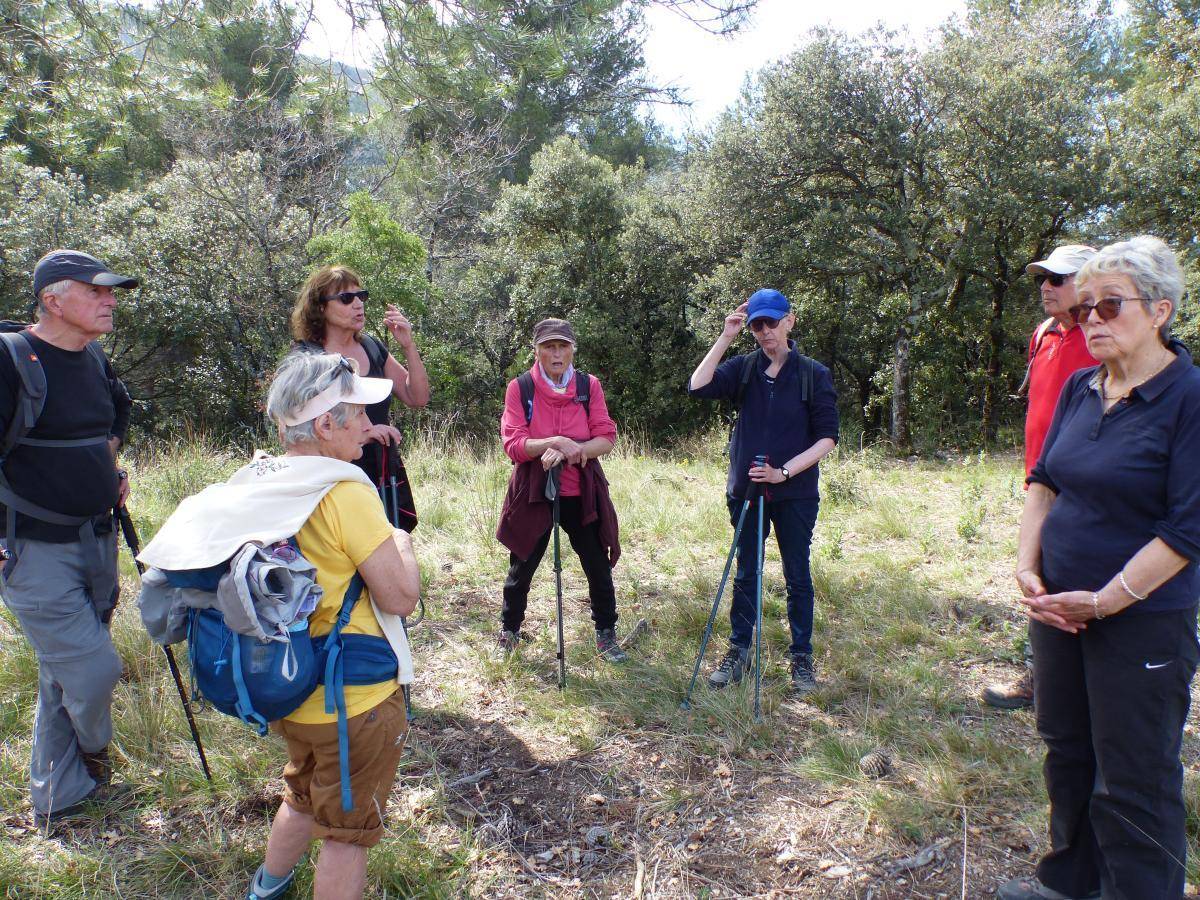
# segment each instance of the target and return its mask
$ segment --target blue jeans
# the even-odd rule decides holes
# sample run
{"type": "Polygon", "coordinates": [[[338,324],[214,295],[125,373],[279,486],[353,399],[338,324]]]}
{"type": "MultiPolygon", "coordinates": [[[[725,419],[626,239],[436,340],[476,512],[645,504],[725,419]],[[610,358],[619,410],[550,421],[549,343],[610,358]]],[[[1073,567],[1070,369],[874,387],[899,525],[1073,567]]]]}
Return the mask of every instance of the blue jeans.
{"type": "MultiPolygon", "coordinates": [[[[756,500],[749,508],[738,543],[736,572],[730,616],[732,644],[744,649],[751,646],[755,626],[757,558],[759,543],[764,543],[774,524],[787,590],[787,608],[791,635],[790,654],[812,653],[811,639],[813,626],[814,592],[810,569],[810,549],[820,501],[814,497],[776,501],[765,500],[763,535],[758,536],[758,509],[756,500]]],[[[744,500],[727,496],[731,522],[735,528],[744,500]]]]}

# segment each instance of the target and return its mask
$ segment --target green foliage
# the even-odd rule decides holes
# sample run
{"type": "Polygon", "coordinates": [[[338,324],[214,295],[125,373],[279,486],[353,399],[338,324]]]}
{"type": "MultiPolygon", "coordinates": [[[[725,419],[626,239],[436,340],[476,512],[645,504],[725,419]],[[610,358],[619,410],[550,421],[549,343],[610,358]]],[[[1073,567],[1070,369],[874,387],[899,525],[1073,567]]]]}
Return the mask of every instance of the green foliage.
{"type": "Polygon", "coordinates": [[[579,336],[579,365],[602,378],[608,403],[624,427],[644,427],[664,438],[697,422],[695,406],[681,404],[678,374],[691,368],[701,348],[688,336],[681,256],[686,255],[672,229],[672,212],[668,205],[656,202],[643,169],[616,167],[588,153],[571,138],[560,138],[535,155],[529,179],[522,185],[505,185],[486,226],[496,244],[484,263],[491,277],[482,283],[509,282],[511,347],[509,376],[526,363],[518,348],[527,343],[533,323],[549,315],[570,318],[579,336]]]}
{"type": "MultiPolygon", "coordinates": [[[[977,0],[922,47],[880,30],[856,37],[819,29],[803,37],[791,55],[756,74],[737,105],[683,151],[643,112],[645,101],[670,95],[647,80],[641,56],[643,12],[656,2],[724,29],[749,8],[737,0],[433,0],[368,0],[357,12],[385,23],[385,49],[372,73],[318,65],[297,52],[307,24],[295,10],[262,0],[160,0],[139,6],[48,0],[4,5],[0,49],[0,307],[24,319],[29,271],[42,252],[66,244],[90,250],[144,278],[108,344],[138,398],[137,424],[156,433],[194,424],[224,434],[254,435],[262,381],[287,343],[286,311],[310,263],[341,261],[360,269],[376,297],[413,315],[435,394],[419,422],[490,435],[506,380],[528,363],[528,326],[544,314],[568,315],[581,333],[581,363],[601,377],[619,422],[662,443],[711,427],[720,411],[684,398],[681,386],[729,310],[758,286],[777,286],[794,300],[799,348],[833,368],[848,431],[906,448],[986,446],[1016,436],[1024,409],[1013,393],[1023,374],[1026,340],[1041,315],[1023,267],[1059,243],[1154,231],[1187,251],[1189,285],[1196,282],[1200,165],[1200,16],[1192,0],[1134,0],[1125,16],[1050,0],[1018,4],[977,0]]],[[[1185,340],[1200,336],[1200,316],[1184,305],[1176,330],[1185,340]]]]}
{"type": "Polygon", "coordinates": [[[249,153],[216,159],[179,161],[166,176],[139,190],[131,189],[100,198],[87,194],[75,175],[57,176],[12,162],[0,163],[0,178],[21,185],[15,195],[0,195],[0,234],[5,245],[23,248],[11,258],[4,307],[21,318],[26,312],[29,274],[38,256],[59,245],[86,247],[120,271],[136,272],[142,287],[120,297],[117,328],[106,344],[118,372],[131,388],[139,427],[149,433],[176,431],[186,423],[225,433],[257,434],[262,386],[288,339],[287,316],[305,265],[299,252],[307,226],[307,215],[291,206],[261,171],[259,158],[249,153]]]}
{"type": "Polygon", "coordinates": [[[389,214],[385,206],[360,190],[345,199],[350,218],[344,226],[312,238],[306,246],[307,255],[318,265],[339,264],[349,266],[362,276],[372,296],[370,309],[380,314],[387,304],[399,306],[408,316],[417,316],[425,311],[428,286],[424,273],[425,251],[419,238],[403,229],[389,214]]]}

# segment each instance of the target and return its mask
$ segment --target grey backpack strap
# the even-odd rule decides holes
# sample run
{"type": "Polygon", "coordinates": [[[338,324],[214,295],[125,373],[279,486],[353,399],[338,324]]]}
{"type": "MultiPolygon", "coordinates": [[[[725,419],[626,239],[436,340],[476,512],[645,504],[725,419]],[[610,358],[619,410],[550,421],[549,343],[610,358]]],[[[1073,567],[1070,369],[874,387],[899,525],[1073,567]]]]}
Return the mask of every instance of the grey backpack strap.
{"type": "Polygon", "coordinates": [[[47,390],[45,375],[35,350],[25,335],[19,332],[0,332],[0,337],[11,359],[19,381],[19,386],[14,402],[14,411],[0,447],[0,464],[34,426],[44,407],[47,390]]]}
{"type": "MultiPolygon", "coordinates": [[[[22,332],[0,332],[0,338],[9,353],[19,380],[19,387],[14,401],[14,413],[0,446],[0,466],[14,447],[20,444],[49,447],[82,446],[108,441],[107,435],[71,440],[45,440],[31,439],[26,436],[36,423],[45,405],[47,385],[43,369],[34,347],[22,332]]],[[[11,539],[14,535],[16,512],[56,525],[80,527],[92,517],[69,516],[46,509],[21,497],[15,493],[0,467],[0,503],[7,507],[7,536],[11,539]]]]}

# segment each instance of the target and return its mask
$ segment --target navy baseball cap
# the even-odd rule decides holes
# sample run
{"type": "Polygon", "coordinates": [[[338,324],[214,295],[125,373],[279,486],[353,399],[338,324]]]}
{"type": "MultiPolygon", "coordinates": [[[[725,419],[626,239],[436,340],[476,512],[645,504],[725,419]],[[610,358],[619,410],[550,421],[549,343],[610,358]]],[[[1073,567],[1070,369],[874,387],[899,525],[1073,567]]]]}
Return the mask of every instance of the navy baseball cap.
{"type": "Polygon", "coordinates": [[[757,291],[749,297],[746,319],[748,323],[760,318],[781,319],[791,311],[790,303],[785,295],[776,290],[764,288],[757,291]]]}
{"type": "Polygon", "coordinates": [[[45,287],[63,280],[73,280],[95,285],[126,288],[136,288],[139,283],[137,279],[112,272],[105,263],[95,257],[81,251],[58,249],[48,253],[39,260],[34,269],[33,276],[33,291],[35,298],[39,298],[42,291],[45,287]]]}

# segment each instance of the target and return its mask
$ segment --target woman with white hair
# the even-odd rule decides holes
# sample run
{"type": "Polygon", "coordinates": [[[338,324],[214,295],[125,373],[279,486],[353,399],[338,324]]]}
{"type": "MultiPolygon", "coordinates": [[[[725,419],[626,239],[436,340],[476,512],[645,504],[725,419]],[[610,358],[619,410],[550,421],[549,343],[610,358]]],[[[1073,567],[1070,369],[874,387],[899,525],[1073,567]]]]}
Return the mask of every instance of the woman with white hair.
{"type": "Polygon", "coordinates": [[[1200,655],[1196,635],[1200,548],[1200,375],[1183,345],[1171,339],[1169,329],[1183,296],[1183,274],[1174,253],[1158,238],[1142,236],[1102,248],[1076,275],[1078,305],[1071,309],[1099,366],[1078,371],[1065,384],[1041,456],[1032,471],[1021,523],[1016,576],[1031,623],[1038,730],[1047,747],[1044,772],[1050,803],[1051,847],[1032,877],[1013,879],[998,890],[1004,900],[1043,898],[1182,898],[1186,848],[1181,739],[1190,703],[1190,686],[1200,655]]]}
{"type": "MultiPolygon", "coordinates": [[[[285,456],[265,461],[264,477],[270,477],[279,465],[302,463],[307,482],[333,481],[295,536],[303,555],[315,566],[323,596],[308,620],[310,636],[318,637],[331,631],[354,573],[360,573],[367,588],[355,603],[343,633],[384,637],[387,616],[406,616],[415,608],[419,590],[419,572],[408,532],[391,527],[379,498],[361,470],[353,466],[373,432],[364,406],[384,400],[393,390],[390,380],[357,377],[355,363],[337,354],[294,354],[284,360],[269,390],[266,411],[278,428],[285,456]]],[[[265,862],[254,876],[247,900],[279,898],[289,888],[295,867],[314,839],[322,842],[314,877],[315,898],[358,898],[365,892],[367,850],[377,844],[383,835],[383,815],[404,744],[408,722],[396,677],[374,684],[344,686],[353,809],[345,809],[339,775],[340,760],[337,714],[326,712],[324,690],[321,686],[292,714],[271,725],[286,741],[288,761],[283,773],[286,788],[268,840],[265,862]]]]}

